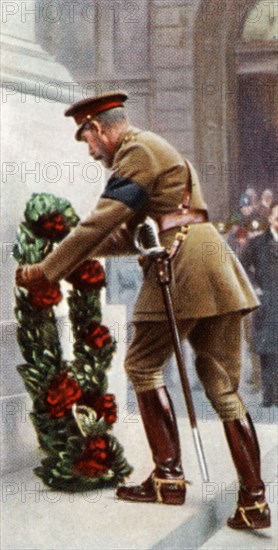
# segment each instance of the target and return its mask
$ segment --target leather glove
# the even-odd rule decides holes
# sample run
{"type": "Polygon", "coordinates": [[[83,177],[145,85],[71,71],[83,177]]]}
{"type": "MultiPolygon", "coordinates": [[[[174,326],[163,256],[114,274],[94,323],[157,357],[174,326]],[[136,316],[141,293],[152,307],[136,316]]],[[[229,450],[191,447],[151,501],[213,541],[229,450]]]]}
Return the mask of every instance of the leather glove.
{"type": "Polygon", "coordinates": [[[39,286],[44,283],[49,283],[49,282],[39,264],[32,265],[27,265],[19,266],[16,271],[16,285],[28,289],[35,286],[39,286]]]}

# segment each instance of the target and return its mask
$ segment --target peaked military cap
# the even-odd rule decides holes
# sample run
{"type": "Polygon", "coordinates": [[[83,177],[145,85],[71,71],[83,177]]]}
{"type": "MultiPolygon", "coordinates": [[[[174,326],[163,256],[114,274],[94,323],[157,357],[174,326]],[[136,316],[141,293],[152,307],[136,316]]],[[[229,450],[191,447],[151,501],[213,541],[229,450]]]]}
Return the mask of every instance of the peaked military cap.
{"type": "Polygon", "coordinates": [[[123,107],[124,102],[128,99],[127,93],[123,91],[117,92],[109,92],[96,96],[90,97],[72,104],[65,112],[65,116],[72,116],[79,127],[75,135],[76,140],[80,140],[82,131],[88,123],[89,126],[91,120],[100,113],[107,110],[118,107],[123,107]]]}
{"type": "Polygon", "coordinates": [[[243,193],[240,197],[240,199],[239,204],[240,208],[251,205],[251,200],[249,196],[247,194],[243,193]]]}

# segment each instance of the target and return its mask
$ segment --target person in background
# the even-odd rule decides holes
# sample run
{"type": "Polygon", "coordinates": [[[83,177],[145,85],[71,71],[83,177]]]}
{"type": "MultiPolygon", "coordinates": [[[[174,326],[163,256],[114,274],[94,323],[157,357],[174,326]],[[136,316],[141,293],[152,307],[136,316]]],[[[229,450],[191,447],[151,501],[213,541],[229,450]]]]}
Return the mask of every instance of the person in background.
{"type": "Polygon", "coordinates": [[[246,189],[245,194],[247,196],[250,198],[251,204],[253,208],[253,214],[256,215],[258,211],[259,205],[259,200],[257,191],[253,188],[250,187],[246,189]]]}
{"type": "MultiPolygon", "coordinates": [[[[257,312],[251,312],[250,314],[245,316],[243,320],[243,337],[246,344],[246,351],[247,357],[251,360],[246,362],[248,366],[247,372],[245,374],[245,380],[248,388],[248,392],[252,393],[256,393],[261,390],[260,375],[260,362],[258,354],[254,351],[254,340],[252,327],[253,327],[252,317],[257,312]]],[[[226,238],[227,242],[237,256],[241,261],[242,250],[243,251],[249,239],[253,238],[253,233],[257,233],[257,231],[250,231],[245,227],[243,227],[236,223],[234,223],[230,228],[226,238]]],[[[255,221],[251,221],[251,225],[255,223],[255,221]]]]}
{"type": "Polygon", "coordinates": [[[261,196],[261,200],[258,209],[258,213],[259,219],[267,225],[268,223],[268,217],[269,217],[273,201],[273,192],[272,190],[267,188],[263,192],[261,196]]]}
{"type": "Polygon", "coordinates": [[[239,206],[240,210],[238,216],[239,225],[242,227],[247,227],[248,224],[253,220],[254,216],[254,207],[252,203],[251,198],[245,193],[243,193],[240,197],[239,206]]]}
{"type": "Polygon", "coordinates": [[[238,258],[239,258],[240,260],[242,251],[246,244],[248,240],[248,232],[246,228],[244,227],[239,227],[235,233],[235,251],[238,258]]]}
{"type": "Polygon", "coordinates": [[[253,326],[255,350],[260,355],[261,371],[261,379],[263,399],[262,405],[268,407],[273,405],[278,406],[278,275],[278,203],[274,203],[271,208],[268,220],[270,226],[262,234],[250,240],[242,252],[241,259],[243,265],[250,275],[261,301],[261,306],[253,315],[253,326]]]}

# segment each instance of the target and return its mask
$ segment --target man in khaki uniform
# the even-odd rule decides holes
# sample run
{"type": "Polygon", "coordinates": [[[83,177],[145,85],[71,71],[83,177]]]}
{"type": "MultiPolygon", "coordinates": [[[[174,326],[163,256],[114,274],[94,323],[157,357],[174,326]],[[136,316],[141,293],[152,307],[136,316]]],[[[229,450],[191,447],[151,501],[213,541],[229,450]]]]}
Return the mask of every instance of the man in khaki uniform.
{"type": "MultiPolygon", "coordinates": [[[[173,260],[172,294],[181,337],[188,337],[196,354],[196,368],[207,395],[221,418],[240,481],[239,501],[235,515],[227,521],[232,528],[260,528],[270,526],[270,516],[260,472],[259,448],[253,424],[237,392],[239,383],[241,360],[241,316],[257,306],[258,302],[243,268],[208,219],[196,172],[189,162],[185,162],[172,146],[156,134],[129,126],[123,104],[128,96],[123,92],[86,99],[71,106],[66,112],[66,116],[73,116],[79,127],[75,138],[87,142],[90,155],[111,169],[112,173],[94,211],[40,264],[20,267],[17,272],[17,284],[27,288],[44,280],[55,282],[65,277],[82,261],[90,255],[101,256],[135,253],[132,230],[149,215],[158,223],[162,245],[170,249],[181,224],[189,226],[189,232],[173,260]]],[[[182,504],[185,499],[185,483],[181,462],[179,439],[173,406],[163,380],[163,365],[172,352],[172,344],[160,288],[152,266],[147,272],[134,312],[135,335],[127,354],[125,365],[127,373],[134,385],[147,437],[152,451],[155,467],[150,477],[138,487],[119,487],[117,493],[120,498],[135,501],[154,502],[159,501],[168,504],[182,504]]]]}

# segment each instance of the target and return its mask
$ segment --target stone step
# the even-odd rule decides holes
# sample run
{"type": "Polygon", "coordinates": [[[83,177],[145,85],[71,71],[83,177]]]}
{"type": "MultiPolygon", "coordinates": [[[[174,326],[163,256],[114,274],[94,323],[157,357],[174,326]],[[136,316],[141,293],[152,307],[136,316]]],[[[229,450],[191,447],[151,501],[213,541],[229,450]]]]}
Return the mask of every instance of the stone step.
{"type": "MultiPolygon", "coordinates": [[[[221,547],[221,540],[215,539],[219,548],[244,548],[246,533],[235,532],[225,527],[226,518],[234,511],[236,500],[235,474],[224,437],[221,423],[217,421],[202,422],[199,427],[207,459],[210,476],[210,483],[202,483],[189,426],[187,419],[178,419],[186,478],[192,481],[193,485],[188,488],[187,501],[184,506],[165,506],[157,504],[134,504],[117,500],[114,489],[80,494],[72,494],[49,491],[33,473],[30,468],[7,474],[2,480],[2,550],[73,550],[78,549],[91,550],[130,549],[139,550],[160,549],[183,550],[203,547],[214,548],[214,537],[224,536],[225,544],[221,547]]],[[[125,455],[134,468],[134,472],[129,481],[133,483],[142,481],[149,473],[152,466],[149,451],[140,418],[136,423],[121,421],[116,424],[114,432],[125,448],[125,455]]],[[[275,442],[276,426],[259,424],[257,428],[262,450],[264,469],[264,479],[274,493],[274,484],[277,474],[277,452],[274,446],[275,442]]],[[[265,540],[275,542],[275,526],[260,535],[265,540]]],[[[274,517],[274,503],[271,502],[272,512],[274,517]]]]}

